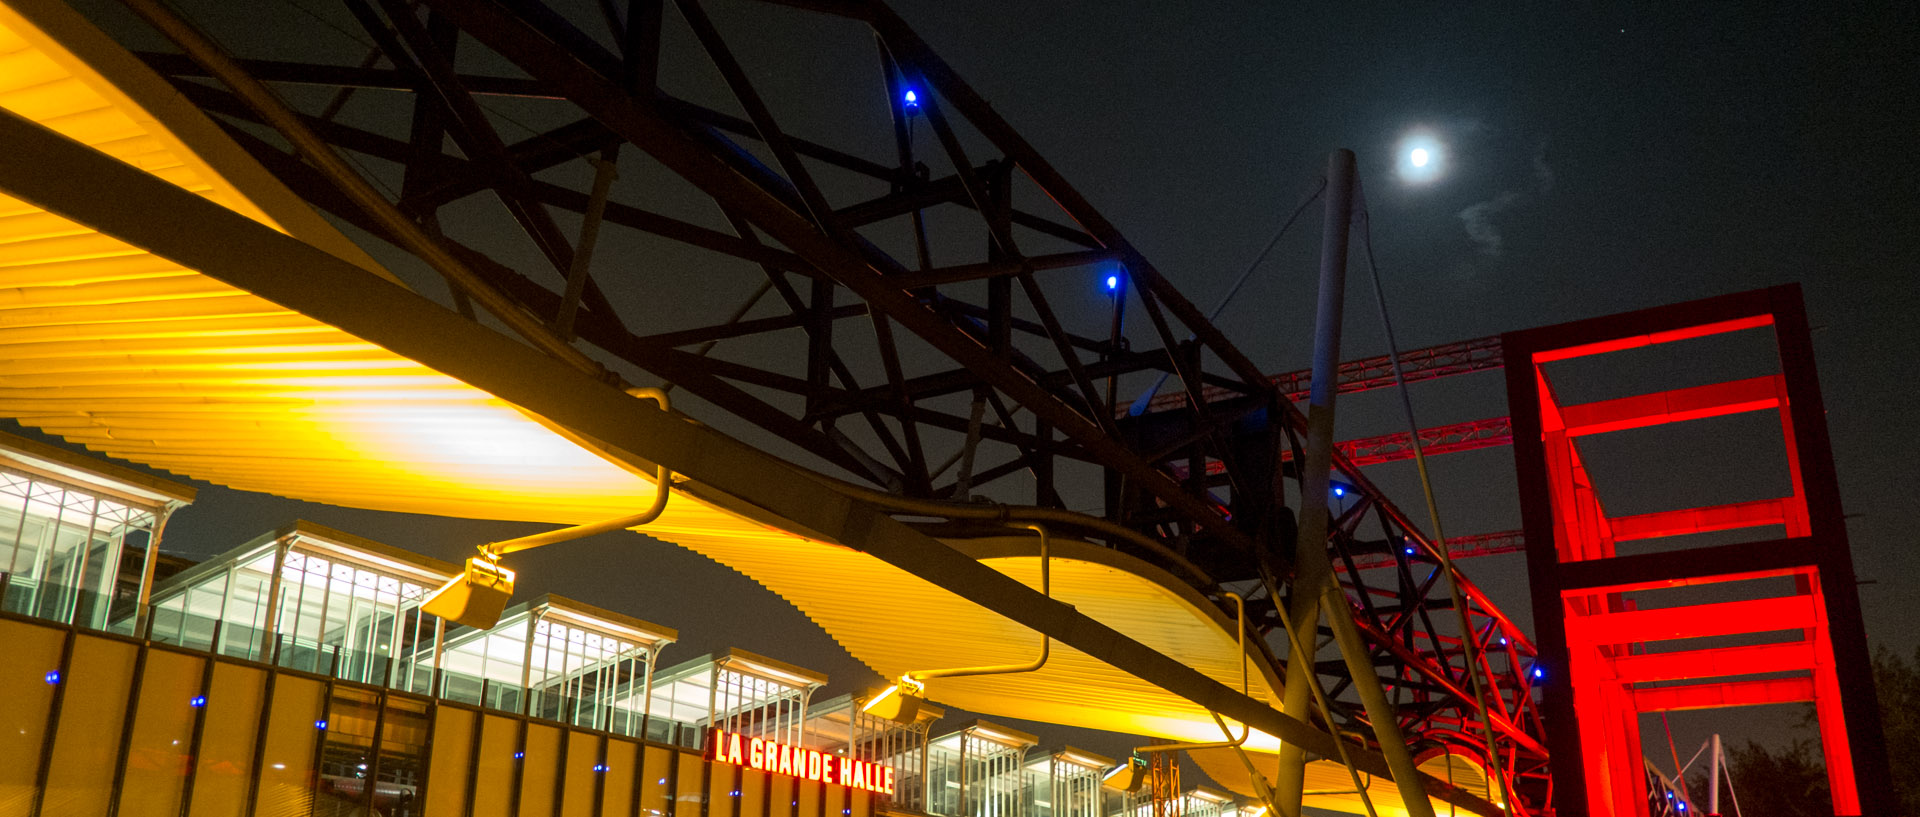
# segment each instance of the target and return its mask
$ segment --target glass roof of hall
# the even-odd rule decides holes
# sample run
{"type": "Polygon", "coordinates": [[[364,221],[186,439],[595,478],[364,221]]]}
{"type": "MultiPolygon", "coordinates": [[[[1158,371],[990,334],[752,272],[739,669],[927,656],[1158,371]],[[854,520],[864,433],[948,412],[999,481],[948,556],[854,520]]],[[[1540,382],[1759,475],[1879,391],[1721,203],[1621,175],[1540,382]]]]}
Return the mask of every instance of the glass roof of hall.
{"type": "Polygon", "coordinates": [[[543,676],[575,674],[599,664],[645,656],[678,639],[678,630],[613,612],[550,593],[510,608],[490,631],[462,628],[448,633],[442,652],[442,670],[509,684],[521,684],[529,663],[543,676]],[[534,624],[529,646],[529,621],[534,624]]]}
{"type": "Polygon", "coordinates": [[[196,495],[196,488],[146,474],[112,463],[12,434],[0,432],[0,468],[21,471],[105,498],[112,498],[134,506],[152,510],[191,503],[196,495]]]}
{"type": "Polygon", "coordinates": [[[739,711],[801,691],[809,692],[827,684],[827,675],[738,649],[711,654],[656,672],[653,682],[651,711],[655,714],[688,723],[703,721],[710,716],[709,707],[719,701],[722,710],[739,711]],[[724,688],[716,692],[716,681],[724,688]]]}
{"type": "Polygon", "coordinates": [[[1032,747],[1038,743],[1037,736],[987,721],[977,719],[966,723],[956,730],[934,739],[932,745],[957,751],[963,738],[970,737],[984,740],[1014,748],[1032,747]]]}
{"type": "Polygon", "coordinates": [[[1065,764],[1070,764],[1092,770],[1104,770],[1114,766],[1116,761],[1108,757],[1070,746],[1063,746],[1056,750],[1039,755],[1029,760],[1027,764],[1028,769],[1046,770],[1049,763],[1056,760],[1065,764]]]}
{"type": "Polygon", "coordinates": [[[283,541],[292,540],[288,566],[292,567],[296,553],[303,564],[307,553],[333,563],[359,566],[415,584],[429,592],[461,573],[458,565],[407,551],[305,520],[295,520],[275,530],[257,537],[244,544],[208,559],[169,578],[154,589],[155,599],[237,565],[256,569],[263,574],[271,574],[274,548],[283,541]]]}

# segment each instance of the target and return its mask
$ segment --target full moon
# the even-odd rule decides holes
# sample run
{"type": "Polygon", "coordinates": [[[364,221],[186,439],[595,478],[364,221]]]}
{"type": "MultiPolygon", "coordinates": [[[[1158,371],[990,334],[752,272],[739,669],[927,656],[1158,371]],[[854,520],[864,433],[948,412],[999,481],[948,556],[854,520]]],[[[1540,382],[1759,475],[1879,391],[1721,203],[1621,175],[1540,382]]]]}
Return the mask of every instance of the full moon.
{"type": "Polygon", "coordinates": [[[1401,182],[1413,186],[1423,186],[1433,183],[1446,172],[1449,159],[1446,147],[1434,131],[1426,128],[1418,128],[1402,136],[1397,147],[1397,158],[1395,162],[1401,182]]]}

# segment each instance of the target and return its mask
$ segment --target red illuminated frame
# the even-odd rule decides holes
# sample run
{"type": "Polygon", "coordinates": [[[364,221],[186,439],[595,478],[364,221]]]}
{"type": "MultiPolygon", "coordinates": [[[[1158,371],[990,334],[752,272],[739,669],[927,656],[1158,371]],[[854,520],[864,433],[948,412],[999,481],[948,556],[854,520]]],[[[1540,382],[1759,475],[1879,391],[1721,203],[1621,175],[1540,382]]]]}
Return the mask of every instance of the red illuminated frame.
{"type": "Polygon", "coordinates": [[[1557,817],[1606,817],[1647,812],[1638,718],[1640,713],[1798,702],[1814,703],[1837,815],[1892,814],[1894,806],[1856,588],[1802,298],[1798,286],[1785,286],[1503,335],[1502,339],[1543,691],[1542,700],[1553,774],[1553,806],[1557,817]],[[1775,411],[1781,419],[1792,491],[1785,497],[1629,516],[1607,516],[1575,441],[1585,436],[1754,411],[1775,411]],[[1778,374],[1576,405],[1558,403],[1544,363],[1769,326],[1780,354],[1778,374]],[[1639,590],[1732,582],[1790,576],[1792,592],[1777,597],[1649,610],[1632,609],[1622,594],[1639,590]],[[1656,553],[1617,554],[1618,542],[1762,526],[1784,528],[1784,539],[1656,553]],[[1800,639],[1762,645],[1648,653],[1648,642],[1798,629],[1800,639]]]}

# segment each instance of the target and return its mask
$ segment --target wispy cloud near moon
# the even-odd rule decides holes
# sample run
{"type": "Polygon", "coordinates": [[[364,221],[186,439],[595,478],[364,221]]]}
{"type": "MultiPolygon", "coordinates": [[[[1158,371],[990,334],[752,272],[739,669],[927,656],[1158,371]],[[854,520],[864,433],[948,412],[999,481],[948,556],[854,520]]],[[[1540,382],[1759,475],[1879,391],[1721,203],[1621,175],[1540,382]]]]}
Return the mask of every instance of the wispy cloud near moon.
{"type": "Polygon", "coordinates": [[[1533,188],[1528,191],[1508,189],[1490,199],[1478,202],[1463,209],[1456,214],[1469,238],[1483,255],[1497,257],[1503,255],[1505,248],[1504,238],[1497,220],[1498,216],[1522,204],[1532,195],[1544,193],[1552,189],[1556,177],[1545,157],[1545,147],[1543,143],[1532,155],[1533,188]]]}

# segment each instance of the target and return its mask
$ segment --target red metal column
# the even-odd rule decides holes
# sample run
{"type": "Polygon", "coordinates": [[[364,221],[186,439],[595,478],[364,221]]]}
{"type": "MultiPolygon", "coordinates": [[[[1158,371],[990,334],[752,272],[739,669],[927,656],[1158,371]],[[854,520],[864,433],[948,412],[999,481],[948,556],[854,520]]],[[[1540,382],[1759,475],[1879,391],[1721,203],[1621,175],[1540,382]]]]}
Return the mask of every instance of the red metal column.
{"type": "Polygon", "coordinates": [[[1640,713],[1810,701],[1815,705],[1836,815],[1885,814],[1893,809],[1884,744],[1816,374],[1799,289],[1787,286],[1503,335],[1533,605],[1540,646],[1542,696],[1554,773],[1554,809],[1562,817],[1644,813],[1646,801],[1638,720],[1640,713]],[[1786,496],[1620,517],[1608,517],[1578,448],[1580,437],[1753,411],[1779,412],[1792,491],[1786,496]],[[1779,353],[1779,374],[1574,405],[1558,403],[1542,364],[1722,333],[1770,327],[1779,353]],[[1782,595],[1642,610],[1627,601],[1629,592],[1791,577],[1793,590],[1782,595]],[[1621,556],[1615,546],[1621,542],[1778,525],[1785,539],[1621,556]],[[1681,639],[1794,631],[1800,638],[1768,644],[1651,651],[1649,645],[1681,639]]]}

